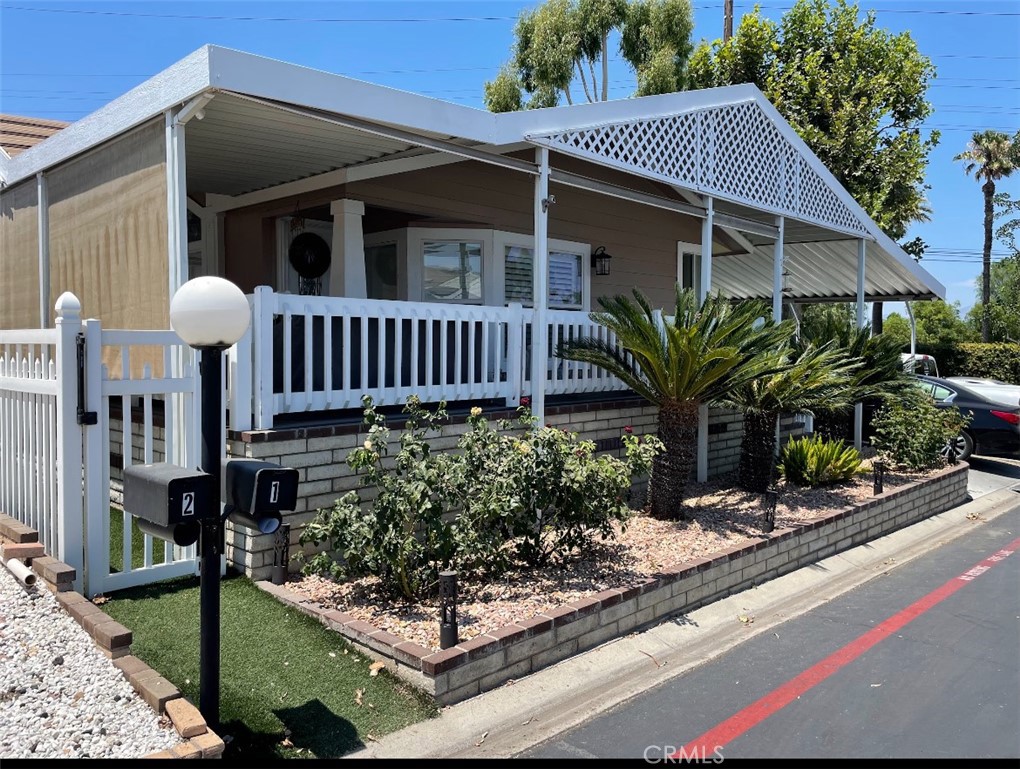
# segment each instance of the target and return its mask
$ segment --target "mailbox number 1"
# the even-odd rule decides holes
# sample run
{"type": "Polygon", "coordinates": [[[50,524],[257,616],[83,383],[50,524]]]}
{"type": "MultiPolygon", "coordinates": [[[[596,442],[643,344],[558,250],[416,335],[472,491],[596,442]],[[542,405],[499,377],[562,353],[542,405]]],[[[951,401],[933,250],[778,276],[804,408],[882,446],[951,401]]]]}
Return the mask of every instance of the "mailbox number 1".
{"type": "Polygon", "coordinates": [[[194,514],[194,492],[184,492],[182,496],[182,516],[190,516],[194,514]]]}
{"type": "Polygon", "coordinates": [[[270,503],[275,504],[279,503],[279,498],[280,482],[276,481],[272,481],[270,489],[270,503]]]}

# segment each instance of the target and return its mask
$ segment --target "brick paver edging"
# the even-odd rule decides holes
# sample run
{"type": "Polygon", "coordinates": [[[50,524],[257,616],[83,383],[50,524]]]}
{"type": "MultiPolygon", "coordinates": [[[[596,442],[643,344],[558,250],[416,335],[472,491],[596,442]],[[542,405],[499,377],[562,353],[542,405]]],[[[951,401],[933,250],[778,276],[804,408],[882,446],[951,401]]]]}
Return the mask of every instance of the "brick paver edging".
{"type": "Polygon", "coordinates": [[[131,655],[132,632],[107,614],[81,594],[71,588],[77,573],[74,568],[45,554],[43,546],[39,544],[37,531],[0,512],[0,557],[24,559],[48,590],[54,593],[58,604],[88,633],[104,655],[111,659],[143,700],[159,715],[166,714],[183,741],[173,748],[148,755],[143,758],[221,758],[225,746],[223,740],[209,728],[200,712],[173,684],[139,659],[131,655]]]}
{"type": "Polygon", "coordinates": [[[530,619],[497,629],[436,653],[337,610],[325,608],[284,587],[261,581],[256,585],[326,625],[359,646],[366,655],[385,662],[390,671],[432,695],[441,704],[455,703],[680,612],[686,612],[815,562],[961,504],[967,499],[968,465],[960,462],[924,480],[911,482],[860,503],[792,527],[777,530],[703,558],[677,564],[628,587],[608,590],[577,600],[530,619]]]}

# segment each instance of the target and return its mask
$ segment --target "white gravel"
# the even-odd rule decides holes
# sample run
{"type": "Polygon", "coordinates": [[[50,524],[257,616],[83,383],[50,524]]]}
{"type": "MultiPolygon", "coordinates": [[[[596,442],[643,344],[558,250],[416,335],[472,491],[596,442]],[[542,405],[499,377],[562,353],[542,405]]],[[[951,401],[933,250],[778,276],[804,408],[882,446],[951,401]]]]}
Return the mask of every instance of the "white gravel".
{"type": "Polygon", "coordinates": [[[118,669],[94,646],[94,642],[57,603],[53,595],[44,587],[25,588],[0,564],[0,758],[135,758],[179,744],[180,740],[172,727],[160,725],[160,720],[138,696],[118,669]]]}

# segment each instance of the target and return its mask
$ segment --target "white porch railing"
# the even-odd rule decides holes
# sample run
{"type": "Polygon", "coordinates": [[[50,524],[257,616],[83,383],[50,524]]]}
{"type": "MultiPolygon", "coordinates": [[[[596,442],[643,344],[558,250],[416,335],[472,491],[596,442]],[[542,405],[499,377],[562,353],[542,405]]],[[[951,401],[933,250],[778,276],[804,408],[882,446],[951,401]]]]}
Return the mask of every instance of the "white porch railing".
{"type": "MultiPolygon", "coordinates": [[[[533,311],[515,303],[507,307],[410,302],[281,294],[260,286],[250,298],[253,316],[251,332],[231,350],[228,364],[232,429],[272,429],[276,415],[357,408],[366,393],[379,405],[398,405],[414,394],[426,402],[502,399],[512,406],[531,391],[530,356],[533,311]]],[[[581,311],[552,311],[548,313],[550,355],[546,372],[546,393],[555,394],[584,393],[627,389],[623,383],[595,366],[558,359],[553,354],[559,341],[593,335],[611,342],[611,335],[581,311]]]]}

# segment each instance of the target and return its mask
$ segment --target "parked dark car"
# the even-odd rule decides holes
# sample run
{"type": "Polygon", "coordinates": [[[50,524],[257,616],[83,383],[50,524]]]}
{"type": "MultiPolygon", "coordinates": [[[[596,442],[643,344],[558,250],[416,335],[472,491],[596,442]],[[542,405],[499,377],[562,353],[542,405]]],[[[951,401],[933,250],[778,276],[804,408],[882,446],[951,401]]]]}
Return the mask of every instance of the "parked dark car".
{"type": "Polygon", "coordinates": [[[1020,404],[1006,393],[999,397],[992,397],[985,389],[980,393],[958,382],[934,377],[917,376],[918,386],[934,398],[938,407],[956,407],[965,415],[971,415],[971,421],[953,443],[959,458],[965,459],[972,455],[1014,455],[1020,453],[1020,404]]]}

